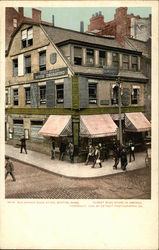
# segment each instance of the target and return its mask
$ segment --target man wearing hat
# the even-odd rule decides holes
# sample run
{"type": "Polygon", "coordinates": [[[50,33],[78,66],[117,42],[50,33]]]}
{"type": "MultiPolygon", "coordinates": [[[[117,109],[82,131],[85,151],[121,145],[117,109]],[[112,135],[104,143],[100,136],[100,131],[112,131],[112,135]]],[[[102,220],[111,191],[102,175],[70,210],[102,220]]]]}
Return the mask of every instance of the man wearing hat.
{"type": "Polygon", "coordinates": [[[5,167],[6,171],[5,178],[6,179],[9,173],[12,177],[13,181],[16,181],[14,174],[14,168],[13,164],[10,160],[8,156],[5,157],[5,158],[7,162],[6,163],[5,167]]]}

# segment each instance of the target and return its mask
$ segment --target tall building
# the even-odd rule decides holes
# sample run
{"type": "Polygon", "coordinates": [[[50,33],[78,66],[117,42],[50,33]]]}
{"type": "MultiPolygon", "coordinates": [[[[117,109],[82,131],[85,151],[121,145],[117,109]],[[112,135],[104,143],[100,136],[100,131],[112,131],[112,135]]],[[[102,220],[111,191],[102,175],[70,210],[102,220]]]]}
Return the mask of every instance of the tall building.
{"type": "Polygon", "coordinates": [[[147,78],[141,71],[141,60],[142,52],[132,49],[132,47],[124,48],[113,38],[101,37],[56,27],[52,25],[38,22],[23,21],[13,34],[10,41],[6,55],[6,139],[9,144],[17,145],[21,135],[26,134],[28,148],[46,153],[50,153],[50,138],[54,136],[56,145],[59,146],[61,140],[65,137],[68,141],[73,140],[77,157],[77,161],[81,159],[84,151],[90,139],[94,143],[101,141],[109,146],[109,144],[114,137],[119,139],[119,106],[121,106],[121,117],[124,143],[131,139],[139,143],[143,140],[145,133],[150,130],[150,124],[144,115],[145,109],[145,94],[147,87],[147,78]]]}

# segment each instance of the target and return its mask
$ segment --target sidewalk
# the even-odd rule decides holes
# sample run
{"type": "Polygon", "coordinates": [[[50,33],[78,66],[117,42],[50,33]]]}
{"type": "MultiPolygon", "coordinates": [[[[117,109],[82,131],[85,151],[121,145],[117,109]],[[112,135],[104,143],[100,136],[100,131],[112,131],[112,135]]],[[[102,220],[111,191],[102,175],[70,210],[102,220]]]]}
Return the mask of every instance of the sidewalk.
{"type": "MultiPolygon", "coordinates": [[[[57,159],[53,160],[52,161],[48,155],[29,150],[27,150],[28,154],[24,153],[20,154],[20,149],[10,145],[6,144],[5,147],[6,152],[5,154],[12,158],[22,162],[28,164],[32,165],[46,171],[50,172],[63,176],[77,178],[89,178],[100,177],[119,173],[123,172],[120,167],[120,163],[119,162],[118,169],[114,171],[112,167],[114,163],[113,159],[109,159],[103,162],[102,164],[103,168],[99,168],[99,167],[98,163],[95,167],[96,168],[91,168],[91,164],[86,166],[84,163],[75,163],[73,164],[67,161],[60,161],[57,159]]],[[[145,167],[145,154],[146,153],[142,152],[140,153],[136,153],[136,160],[130,163],[128,163],[127,167],[127,171],[131,171],[145,167]]]]}

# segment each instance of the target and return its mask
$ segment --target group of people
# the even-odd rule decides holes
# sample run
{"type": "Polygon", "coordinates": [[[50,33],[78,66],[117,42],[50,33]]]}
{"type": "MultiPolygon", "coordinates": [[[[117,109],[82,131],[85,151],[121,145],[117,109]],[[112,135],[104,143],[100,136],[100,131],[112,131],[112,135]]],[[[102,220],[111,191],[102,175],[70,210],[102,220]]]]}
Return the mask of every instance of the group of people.
{"type": "MultiPolygon", "coordinates": [[[[127,158],[127,151],[130,151],[129,152],[129,162],[131,162],[133,157],[133,160],[135,160],[135,155],[134,153],[135,147],[132,141],[129,142],[129,149],[127,150],[126,147],[122,146],[121,146],[115,141],[114,141],[112,146],[114,162],[113,169],[117,169],[117,167],[119,163],[120,160],[121,162],[121,168],[124,172],[126,169],[126,167],[128,163],[127,158]]],[[[105,158],[103,154],[103,148],[101,143],[97,144],[94,148],[92,144],[89,144],[88,148],[88,152],[87,157],[85,164],[86,166],[91,161],[93,161],[92,169],[93,168],[95,167],[95,164],[99,164],[100,168],[102,167],[102,160],[103,162],[105,158]]]]}
{"type": "MultiPolygon", "coordinates": [[[[61,141],[61,143],[59,147],[59,152],[60,150],[59,156],[59,160],[63,161],[65,155],[67,151],[68,151],[71,163],[75,162],[74,161],[74,146],[72,142],[69,142],[68,146],[66,142],[67,141],[61,141]]],[[[56,140],[52,139],[51,144],[51,159],[55,159],[55,141],[56,140]]]]}

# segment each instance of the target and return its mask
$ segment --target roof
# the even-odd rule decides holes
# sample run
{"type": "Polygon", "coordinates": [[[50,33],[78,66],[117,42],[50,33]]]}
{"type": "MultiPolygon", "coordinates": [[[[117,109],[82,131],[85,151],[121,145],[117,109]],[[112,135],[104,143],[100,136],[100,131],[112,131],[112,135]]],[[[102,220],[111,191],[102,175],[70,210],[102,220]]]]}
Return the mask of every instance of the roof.
{"type": "Polygon", "coordinates": [[[127,49],[131,49],[142,52],[143,55],[150,58],[151,56],[151,52],[150,43],[148,41],[146,42],[131,38],[127,38],[125,42],[125,48],[127,49]]]}
{"type": "Polygon", "coordinates": [[[140,79],[147,80],[148,78],[144,76],[145,75],[140,72],[130,71],[119,70],[121,71],[119,72],[118,76],[127,78],[131,78],[140,79]]]}

